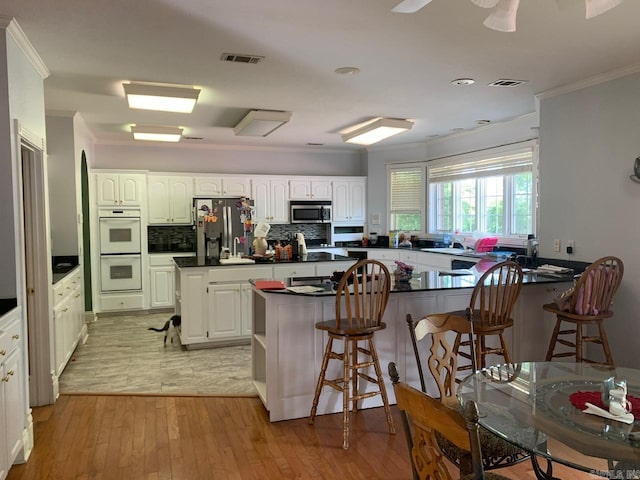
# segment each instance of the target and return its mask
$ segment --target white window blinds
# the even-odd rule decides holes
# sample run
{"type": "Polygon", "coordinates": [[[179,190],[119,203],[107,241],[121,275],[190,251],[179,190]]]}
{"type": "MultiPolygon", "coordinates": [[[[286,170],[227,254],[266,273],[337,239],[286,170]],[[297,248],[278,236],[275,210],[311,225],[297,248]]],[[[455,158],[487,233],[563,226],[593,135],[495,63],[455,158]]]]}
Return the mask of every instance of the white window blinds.
{"type": "Polygon", "coordinates": [[[394,214],[401,213],[418,213],[422,211],[423,185],[422,167],[412,167],[410,168],[395,168],[390,171],[390,213],[394,214]]]}
{"type": "Polygon", "coordinates": [[[475,178],[488,177],[502,175],[511,175],[526,172],[531,172],[533,167],[533,147],[512,149],[497,149],[452,157],[428,162],[427,167],[429,183],[440,183],[475,178]]]}

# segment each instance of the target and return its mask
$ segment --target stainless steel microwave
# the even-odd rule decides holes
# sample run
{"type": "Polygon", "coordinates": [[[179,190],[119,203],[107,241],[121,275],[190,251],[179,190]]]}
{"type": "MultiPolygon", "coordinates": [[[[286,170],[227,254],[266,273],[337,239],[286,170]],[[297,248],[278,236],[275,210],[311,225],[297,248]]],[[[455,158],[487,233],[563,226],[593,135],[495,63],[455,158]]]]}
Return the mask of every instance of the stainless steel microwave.
{"type": "Polygon", "coordinates": [[[290,223],[331,223],[331,201],[290,201],[290,223]]]}

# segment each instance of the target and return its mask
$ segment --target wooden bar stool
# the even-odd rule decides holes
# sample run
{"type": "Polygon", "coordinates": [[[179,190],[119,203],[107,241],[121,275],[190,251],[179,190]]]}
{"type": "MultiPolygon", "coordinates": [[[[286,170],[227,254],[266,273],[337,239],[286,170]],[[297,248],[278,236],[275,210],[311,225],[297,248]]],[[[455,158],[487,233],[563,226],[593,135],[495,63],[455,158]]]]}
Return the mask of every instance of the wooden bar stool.
{"type": "Polygon", "coordinates": [[[358,401],[377,395],[381,395],[385,410],[390,434],[395,434],[385,386],[374,342],[374,332],[387,328],[382,319],[389,298],[391,277],[388,270],[383,263],[373,260],[362,260],[349,268],[343,275],[337,287],[335,320],[317,323],[314,327],[328,332],[328,338],[308,423],[313,424],[322,387],[327,385],[342,393],[343,403],[343,449],[349,449],[349,425],[350,417],[349,404],[354,412],[358,410],[358,401]],[[341,378],[331,380],[325,378],[329,360],[339,360],[343,365],[341,378]],[[358,387],[358,378],[377,385],[377,390],[360,393],[358,387]],[[343,340],[343,352],[333,351],[334,340],[343,340]],[[376,378],[360,371],[374,367],[376,378]],[[359,360],[359,354],[365,355],[366,359],[359,360]],[[364,347],[359,344],[365,342],[364,347]]]}
{"type": "MultiPolygon", "coordinates": [[[[503,335],[505,330],[513,326],[512,311],[521,289],[523,277],[523,272],[519,265],[511,261],[506,261],[495,265],[485,271],[474,288],[471,298],[469,307],[473,313],[473,333],[475,337],[475,367],[480,370],[486,366],[486,356],[491,355],[498,355],[503,357],[505,363],[511,363],[511,356],[503,335]],[[498,336],[500,346],[490,347],[485,343],[488,336],[498,336]]],[[[472,370],[474,366],[471,360],[471,354],[459,349],[458,354],[471,362],[467,365],[458,366],[458,370],[472,370]]],[[[465,317],[465,311],[449,312],[447,313],[461,317],[465,317]]],[[[469,341],[461,341],[460,346],[469,346],[469,341]]]]}
{"type": "Polygon", "coordinates": [[[566,309],[561,308],[556,303],[543,305],[544,310],[556,314],[556,322],[546,356],[546,362],[553,358],[575,356],[577,362],[595,363],[614,366],[614,364],[603,323],[603,320],[612,316],[611,305],[612,299],[622,280],[624,269],[622,261],[618,257],[608,256],[597,260],[584,271],[577,281],[566,309]],[[584,342],[599,344],[602,346],[606,362],[599,362],[584,358],[584,342]],[[597,325],[598,335],[585,335],[583,325],[593,324],[597,325]],[[554,353],[558,343],[572,350],[554,353]],[[575,328],[561,330],[562,322],[573,323],[575,328]],[[562,335],[570,335],[573,339],[558,338],[562,335]]]}

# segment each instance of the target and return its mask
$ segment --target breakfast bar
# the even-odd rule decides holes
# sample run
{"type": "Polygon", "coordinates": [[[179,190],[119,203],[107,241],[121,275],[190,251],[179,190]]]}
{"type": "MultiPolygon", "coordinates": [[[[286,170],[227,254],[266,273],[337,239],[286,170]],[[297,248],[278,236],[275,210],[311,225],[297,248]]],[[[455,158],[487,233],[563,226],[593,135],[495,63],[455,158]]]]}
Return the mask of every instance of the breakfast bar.
{"type": "MultiPolygon", "coordinates": [[[[304,417],[309,413],[327,339],[326,332],[315,329],[315,323],[335,317],[335,295],[327,278],[309,279],[308,289],[261,290],[253,286],[252,374],[255,387],[268,412],[271,422],[304,417]]],[[[414,272],[409,282],[397,282],[393,285],[384,318],[387,328],[376,333],[376,344],[387,387],[390,402],[395,403],[395,397],[386,373],[386,365],[392,361],[396,363],[402,380],[418,386],[418,376],[406,322],[406,316],[409,312],[414,316],[464,309],[469,305],[472,290],[486,265],[477,264],[468,275],[452,275],[434,271],[414,272]]],[[[527,272],[514,314],[514,329],[506,335],[514,361],[528,361],[543,360],[553,326],[553,317],[542,310],[542,305],[551,301],[557,294],[570,286],[573,277],[546,276],[527,272]]],[[[339,392],[326,388],[318,404],[318,414],[342,412],[342,398],[339,392]]],[[[327,379],[342,376],[337,362],[331,362],[327,371],[327,379]]],[[[361,408],[382,406],[380,396],[364,399],[361,408]]],[[[290,278],[285,284],[290,287],[294,284],[301,284],[290,278]]],[[[427,389],[436,389],[435,385],[427,385],[427,389]]]]}

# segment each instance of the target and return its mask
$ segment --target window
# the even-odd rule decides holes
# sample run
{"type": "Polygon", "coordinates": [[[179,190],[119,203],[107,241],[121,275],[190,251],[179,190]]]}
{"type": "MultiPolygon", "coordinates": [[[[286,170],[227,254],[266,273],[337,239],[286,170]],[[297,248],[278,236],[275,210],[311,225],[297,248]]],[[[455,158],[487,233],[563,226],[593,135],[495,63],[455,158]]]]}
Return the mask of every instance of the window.
{"type": "Polygon", "coordinates": [[[419,165],[415,164],[406,164],[401,166],[395,166],[389,167],[390,196],[389,200],[390,210],[390,229],[397,230],[409,232],[424,232],[424,164],[419,165]]]}
{"type": "Polygon", "coordinates": [[[447,233],[472,234],[476,232],[498,236],[502,243],[520,244],[531,233],[535,233],[535,191],[534,164],[535,146],[532,141],[525,145],[505,147],[427,162],[427,169],[429,204],[429,233],[436,234],[447,233]]]}

